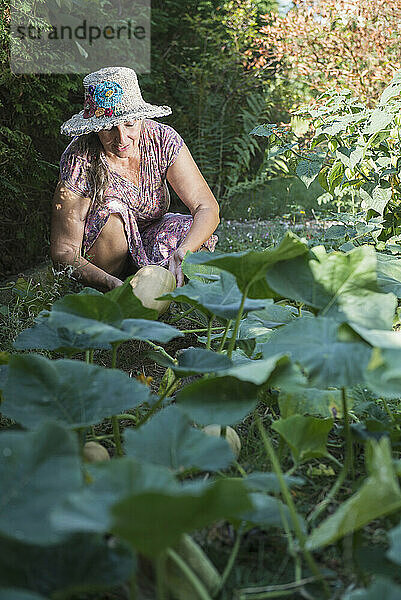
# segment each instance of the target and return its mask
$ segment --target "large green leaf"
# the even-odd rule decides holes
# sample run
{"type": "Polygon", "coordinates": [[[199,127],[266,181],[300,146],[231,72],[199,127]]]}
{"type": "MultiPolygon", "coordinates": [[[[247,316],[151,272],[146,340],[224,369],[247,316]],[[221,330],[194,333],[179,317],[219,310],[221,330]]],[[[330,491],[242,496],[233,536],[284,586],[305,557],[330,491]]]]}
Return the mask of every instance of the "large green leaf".
{"type": "Polygon", "coordinates": [[[232,376],[239,380],[252,383],[256,385],[261,385],[267,382],[272,373],[277,369],[279,369],[289,364],[289,360],[287,355],[282,353],[256,360],[246,360],[226,370],[224,374],[226,376],[232,376]]]}
{"type": "Polygon", "coordinates": [[[339,324],[332,319],[321,317],[314,318],[302,318],[282,327],[275,331],[268,342],[258,345],[258,349],[262,351],[264,357],[271,357],[279,353],[290,354],[291,358],[305,368],[309,376],[312,385],[321,388],[351,386],[363,382],[365,378],[365,370],[369,361],[371,349],[367,344],[350,341],[341,341],[339,334],[339,324]]]}
{"type": "Polygon", "coordinates": [[[111,523],[110,510],[113,505],[132,494],[163,493],[180,489],[171,471],[161,466],[149,464],[142,464],[129,457],[124,457],[103,463],[89,466],[91,484],[76,492],[70,493],[62,505],[53,510],[51,519],[53,527],[60,533],[67,534],[82,532],[90,532],[105,533],[110,530],[111,523]]]}
{"type": "Polygon", "coordinates": [[[60,535],[56,533],[50,524],[50,513],[69,493],[80,489],[82,482],[81,465],[79,457],[77,440],[74,434],[54,423],[46,423],[36,432],[25,432],[7,431],[0,433],[0,479],[1,483],[0,494],[0,534],[24,542],[42,544],[54,543],[60,540],[60,535]]]}
{"type": "Polygon", "coordinates": [[[281,263],[266,274],[267,284],[281,296],[302,302],[319,310],[320,315],[334,318],[340,321],[350,321],[366,327],[374,327],[380,329],[391,329],[396,306],[396,297],[391,293],[380,293],[377,281],[377,268],[376,253],[371,246],[362,246],[345,253],[339,252],[326,253],[323,247],[314,248],[309,260],[305,256],[281,263]]]}
{"type": "Polygon", "coordinates": [[[139,429],[127,429],[124,435],[126,453],[141,462],[162,465],[167,467],[174,471],[179,472],[193,467],[205,470],[216,470],[226,468],[233,460],[234,456],[227,441],[223,438],[208,436],[191,426],[189,419],[175,406],[169,406],[155,416],[146,424],[139,429]]]}
{"type": "Polygon", "coordinates": [[[324,390],[312,388],[308,388],[304,389],[300,388],[292,392],[280,392],[279,399],[280,414],[283,419],[290,417],[297,414],[304,415],[315,415],[323,417],[342,417],[343,410],[342,405],[341,391],[333,389],[331,390],[324,390]]]}
{"type": "Polygon", "coordinates": [[[388,534],[389,539],[390,543],[390,547],[386,554],[387,558],[388,558],[394,562],[399,565],[401,564],[401,523],[399,525],[392,529],[388,534]]]}
{"type": "Polygon", "coordinates": [[[188,258],[188,263],[195,264],[206,264],[215,266],[231,273],[235,276],[238,286],[242,292],[248,290],[247,296],[251,298],[270,298],[273,296],[272,291],[266,281],[266,273],[276,264],[304,254],[308,251],[307,245],[291,232],[287,232],[280,244],[276,247],[262,251],[257,251],[249,250],[241,252],[222,254],[216,256],[206,252],[201,252],[195,253],[188,258]]]}
{"type": "Polygon", "coordinates": [[[401,492],[396,472],[393,465],[390,442],[385,436],[378,441],[369,441],[367,447],[367,467],[369,475],[360,488],[353,496],[341,504],[340,508],[313,530],[307,541],[308,549],[313,550],[326,546],[359,529],[374,520],[401,509],[401,492]]]}
{"type": "Polygon", "coordinates": [[[23,590],[15,588],[9,588],[3,587],[5,588],[0,588],[0,600],[46,600],[48,599],[44,596],[36,593],[23,590]]]}
{"type": "Polygon", "coordinates": [[[229,369],[232,365],[232,361],[226,356],[206,349],[190,347],[179,353],[176,361],[171,360],[159,353],[155,352],[149,352],[148,355],[154,359],[157,363],[173,370],[179,376],[185,376],[199,374],[220,372],[229,369]]]}
{"type": "Polygon", "coordinates": [[[253,508],[241,514],[241,520],[246,522],[249,528],[257,526],[263,529],[269,528],[273,526],[283,528],[283,518],[288,524],[291,530],[292,528],[292,523],[290,513],[288,507],[279,499],[260,492],[253,492],[250,496],[252,500],[253,508]]]}
{"type": "Polygon", "coordinates": [[[130,281],[133,276],[129,276],[124,282],[122,286],[117,287],[105,294],[106,298],[116,303],[120,309],[124,319],[129,319],[133,318],[138,319],[145,319],[156,320],[158,317],[158,311],[144,307],[140,299],[135,296],[130,281]]]}
{"type": "Polygon", "coordinates": [[[401,259],[381,253],[377,253],[377,270],[378,284],[381,290],[386,293],[391,292],[395,294],[399,298],[401,298],[401,259]]]}
{"type": "Polygon", "coordinates": [[[14,348],[18,350],[27,350],[40,349],[54,351],[64,354],[72,355],[83,350],[92,349],[111,349],[111,345],[107,342],[102,342],[94,339],[90,334],[72,330],[59,323],[54,323],[50,326],[48,317],[49,311],[42,311],[35,320],[33,327],[23,330],[17,337],[13,344],[14,348]]]}
{"type": "Polygon", "coordinates": [[[8,379],[4,391],[5,400],[2,406],[3,414],[29,428],[38,428],[45,420],[52,420],[72,428],[84,427],[101,422],[105,417],[111,416],[149,401],[151,394],[148,386],[140,383],[120,370],[106,368],[77,361],[65,359],[52,361],[42,356],[30,354],[28,355],[14,355],[10,361],[8,379]]]}
{"type": "Polygon", "coordinates": [[[13,540],[1,539],[0,548],[0,580],[4,586],[17,587],[53,597],[57,594],[61,594],[65,597],[85,592],[104,591],[108,588],[116,586],[129,580],[134,568],[134,562],[132,554],[126,546],[116,541],[111,546],[103,536],[94,534],[79,534],[71,537],[63,543],[46,547],[24,544],[13,540]]]}
{"type": "Polygon", "coordinates": [[[373,348],[372,357],[366,370],[366,382],[368,386],[375,394],[389,398],[399,398],[401,395],[401,348],[385,349],[373,348]]]}
{"type": "MultiPolygon", "coordinates": [[[[242,295],[238,287],[234,276],[228,273],[222,272],[219,279],[209,284],[193,279],[187,285],[177,288],[172,292],[162,297],[190,304],[197,307],[208,315],[214,314],[225,319],[231,319],[235,318],[241,305],[242,295]]],[[[257,300],[252,300],[248,298],[245,302],[244,307],[244,312],[263,309],[264,305],[263,301],[257,300]]]]}
{"type": "Polygon", "coordinates": [[[155,556],[166,548],[177,543],[182,533],[189,532],[211,524],[220,519],[229,520],[252,508],[252,503],[246,488],[240,481],[235,481],[221,479],[210,484],[187,485],[174,492],[134,494],[119,503],[112,508],[113,521],[112,532],[129,542],[133,548],[148,556],[155,556]]]}
{"type": "Polygon", "coordinates": [[[333,419],[323,419],[310,416],[297,415],[293,415],[287,418],[275,421],[272,425],[272,429],[278,432],[285,441],[289,445],[293,459],[296,464],[315,458],[327,456],[327,445],[328,435],[333,426],[333,419]]]}
{"type": "Polygon", "coordinates": [[[123,315],[119,306],[105,295],[81,294],[69,294],[58,300],[53,304],[51,313],[58,313],[67,314],[111,325],[118,327],[123,319],[123,315]]]}
{"type": "Polygon", "coordinates": [[[242,382],[235,378],[227,376],[228,377],[209,377],[185,386],[176,396],[176,401],[179,407],[194,421],[201,424],[210,424],[217,423],[221,425],[231,425],[237,423],[243,419],[256,407],[258,387],[248,382],[242,382]]]}
{"type": "Polygon", "coordinates": [[[401,597],[401,586],[387,579],[380,577],[375,580],[368,588],[359,589],[346,593],[342,600],[399,600],[401,597]]]}

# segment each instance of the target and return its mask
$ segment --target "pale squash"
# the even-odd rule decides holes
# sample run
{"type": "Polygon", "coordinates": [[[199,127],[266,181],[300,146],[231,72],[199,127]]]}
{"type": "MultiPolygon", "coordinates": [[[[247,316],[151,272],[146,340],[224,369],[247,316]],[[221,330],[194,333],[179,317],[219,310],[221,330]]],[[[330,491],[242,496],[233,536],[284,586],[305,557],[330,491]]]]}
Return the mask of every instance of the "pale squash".
{"type": "Polygon", "coordinates": [[[225,436],[222,435],[222,430],[221,426],[216,424],[212,424],[207,426],[203,428],[203,432],[210,436],[225,437],[231,448],[236,458],[238,458],[241,448],[241,442],[239,437],[236,431],[228,425],[226,428],[225,436]]]}
{"type": "Polygon", "coordinates": [[[130,281],[134,293],[140,300],[145,307],[156,310],[160,315],[166,312],[171,302],[170,300],[154,300],[158,297],[171,292],[176,288],[176,281],[174,275],[168,270],[163,267],[156,265],[150,265],[140,268],[130,281]]]}
{"type": "Polygon", "coordinates": [[[106,448],[100,444],[91,440],[90,442],[85,443],[83,450],[83,458],[85,462],[100,462],[110,460],[110,457],[106,448]]]}

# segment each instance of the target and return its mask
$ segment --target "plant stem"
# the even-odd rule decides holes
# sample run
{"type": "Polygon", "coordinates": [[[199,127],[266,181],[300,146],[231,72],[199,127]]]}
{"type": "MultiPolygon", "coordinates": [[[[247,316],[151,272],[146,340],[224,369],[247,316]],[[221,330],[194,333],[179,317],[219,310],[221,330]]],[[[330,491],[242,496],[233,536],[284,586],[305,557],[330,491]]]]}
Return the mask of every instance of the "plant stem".
{"type": "Polygon", "coordinates": [[[241,319],[243,312],[245,302],[249,288],[250,284],[248,284],[245,289],[243,293],[239,310],[237,314],[236,320],[234,326],[231,339],[230,340],[228,348],[227,353],[228,358],[231,358],[235,345],[237,335],[241,319]]]}
{"type": "Polygon", "coordinates": [[[298,540],[300,547],[302,553],[312,573],[321,581],[325,596],[329,598],[329,590],[326,582],[310,552],[305,548],[306,538],[301,526],[298,515],[289,490],[284,478],[282,470],[271,442],[264,429],[259,416],[256,416],[257,423],[263,443],[279,482],[281,492],[284,500],[287,505],[293,525],[295,534],[298,540]]]}
{"type": "Polygon", "coordinates": [[[232,319],[229,319],[227,322],[219,347],[217,351],[218,353],[222,353],[228,334],[230,328],[232,323],[232,319]]]}
{"type": "Polygon", "coordinates": [[[170,325],[179,321],[183,319],[189,314],[194,311],[197,307],[195,306],[191,306],[190,308],[185,311],[181,314],[173,318],[169,323],[170,325]]]}
{"type": "Polygon", "coordinates": [[[222,326],[218,326],[220,327],[205,328],[193,329],[185,330],[181,330],[181,333],[195,333],[206,332],[224,329],[222,326]]]}
{"type": "Polygon", "coordinates": [[[155,559],[154,563],[155,567],[156,579],[156,600],[168,600],[169,595],[166,589],[166,561],[167,555],[164,551],[162,554],[155,559]]]}
{"type": "Polygon", "coordinates": [[[345,388],[342,388],[342,401],[344,422],[345,442],[345,456],[344,463],[335,483],[326,497],[312,512],[307,519],[309,521],[314,521],[323,511],[335,496],[348,475],[352,458],[352,443],[349,425],[349,416],[345,388]]]}
{"type": "Polygon", "coordinates": [[[216,595],[223,589],[226,582],[232,570],[239,551],[241,541],[242,537],[242,532],[240,528],[237,533],[236,539],[225,567],[222,575],[220,585],[218,589],[214,595],[216,595]]]}
{"type": "MultiPolygon", "coordinates": [[[[211,344],[211,340],[212,326],[215,316],[213,313],[209,318],[207,332],[207,336],[206,349],[209,350],[210,350],[211,344]]],[[[217,329],[215,328],[213,328],[213,329],[217,329]]]]}
{"type": "Polygon", "coordinates": [[[147,343],[155,350],[161,354],[175,364],[177,364],[177,360],[167,353],[163,347],[156,344],[148,340],[146,340],[146,344],[147,343]]]}
{"type": "MultiPolygon", "coordinates": [[[[115,415],[111,419],[114,441],[115,443],[117,456],[123,456],[123,451],[120,431],[118,419],[115,415]]],[[[111,368],[115,370],[117,363],[117,353],[120,343],[112,343],[112,347],[111,368]]]]}
{"type": "Polygon", "coordinates": [[[116,415],[116,419],[119,420],[131,420],[136,422],[138,420],[136,416],[128,413],[124,413],[116,415]]]}
{"type": "Polygon", "coordinates": [[[207,590],[203,584],[192,570],[180,556],[172,549],[168,548],[166,551],[166,553],[171,560],[175,563],[187,580],[192,586],[197,595],[200,600],[212,600],[207,590]]]}
{"type": "Polygon", "coordinates": [[[175,378],[171,384],[170,384],[159,398],[157,402],[153,405],[150,411],[138,422],[137,423],[137,427],[139,427],[146,423],[161,406],[164,400],[170,392],[177,384],[177,378],[175,378]]]}

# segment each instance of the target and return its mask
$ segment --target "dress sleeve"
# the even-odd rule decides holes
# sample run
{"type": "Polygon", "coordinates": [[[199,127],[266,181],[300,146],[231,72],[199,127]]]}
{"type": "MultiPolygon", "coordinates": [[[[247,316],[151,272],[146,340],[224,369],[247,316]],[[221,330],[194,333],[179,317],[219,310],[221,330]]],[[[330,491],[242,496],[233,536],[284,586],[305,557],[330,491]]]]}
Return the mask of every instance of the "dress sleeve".
{"type": "Polygon", "coordinates": [[[91,193],[91,188],[88,175],[89,167],[89,163],[85,158],[75,154],[74,152],[67,148],[62,155],[60,161],[60,178],[64,185],[75,193],[84,197],[90,197],[91,193]]]}
{"type": "Polygon", "coordinates": [[[168,167],[172,165],[175,161],[184,143],[183,139],[177,131],[169,125],[163,124],[162,127],[161,137],[162,147],[163,165],[163,169],[164,173],[167,171],[168,167]]]}

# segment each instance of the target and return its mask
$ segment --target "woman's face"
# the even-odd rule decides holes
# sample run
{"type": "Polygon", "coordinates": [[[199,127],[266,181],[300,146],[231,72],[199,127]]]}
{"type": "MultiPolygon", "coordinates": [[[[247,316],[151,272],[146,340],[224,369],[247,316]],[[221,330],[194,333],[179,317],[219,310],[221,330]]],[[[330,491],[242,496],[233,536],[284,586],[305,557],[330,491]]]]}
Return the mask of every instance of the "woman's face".
{"type": "Polygon", "coordinates": [[[134,144],[139,138],[141,127],[141,121],[139,118],[138,120],[128,121],[122,124],[114,126],[108,130],[102,130],[97,133],[106,153],[110,153],[122,158],[127,157],[133,154],[134,144]]]}

